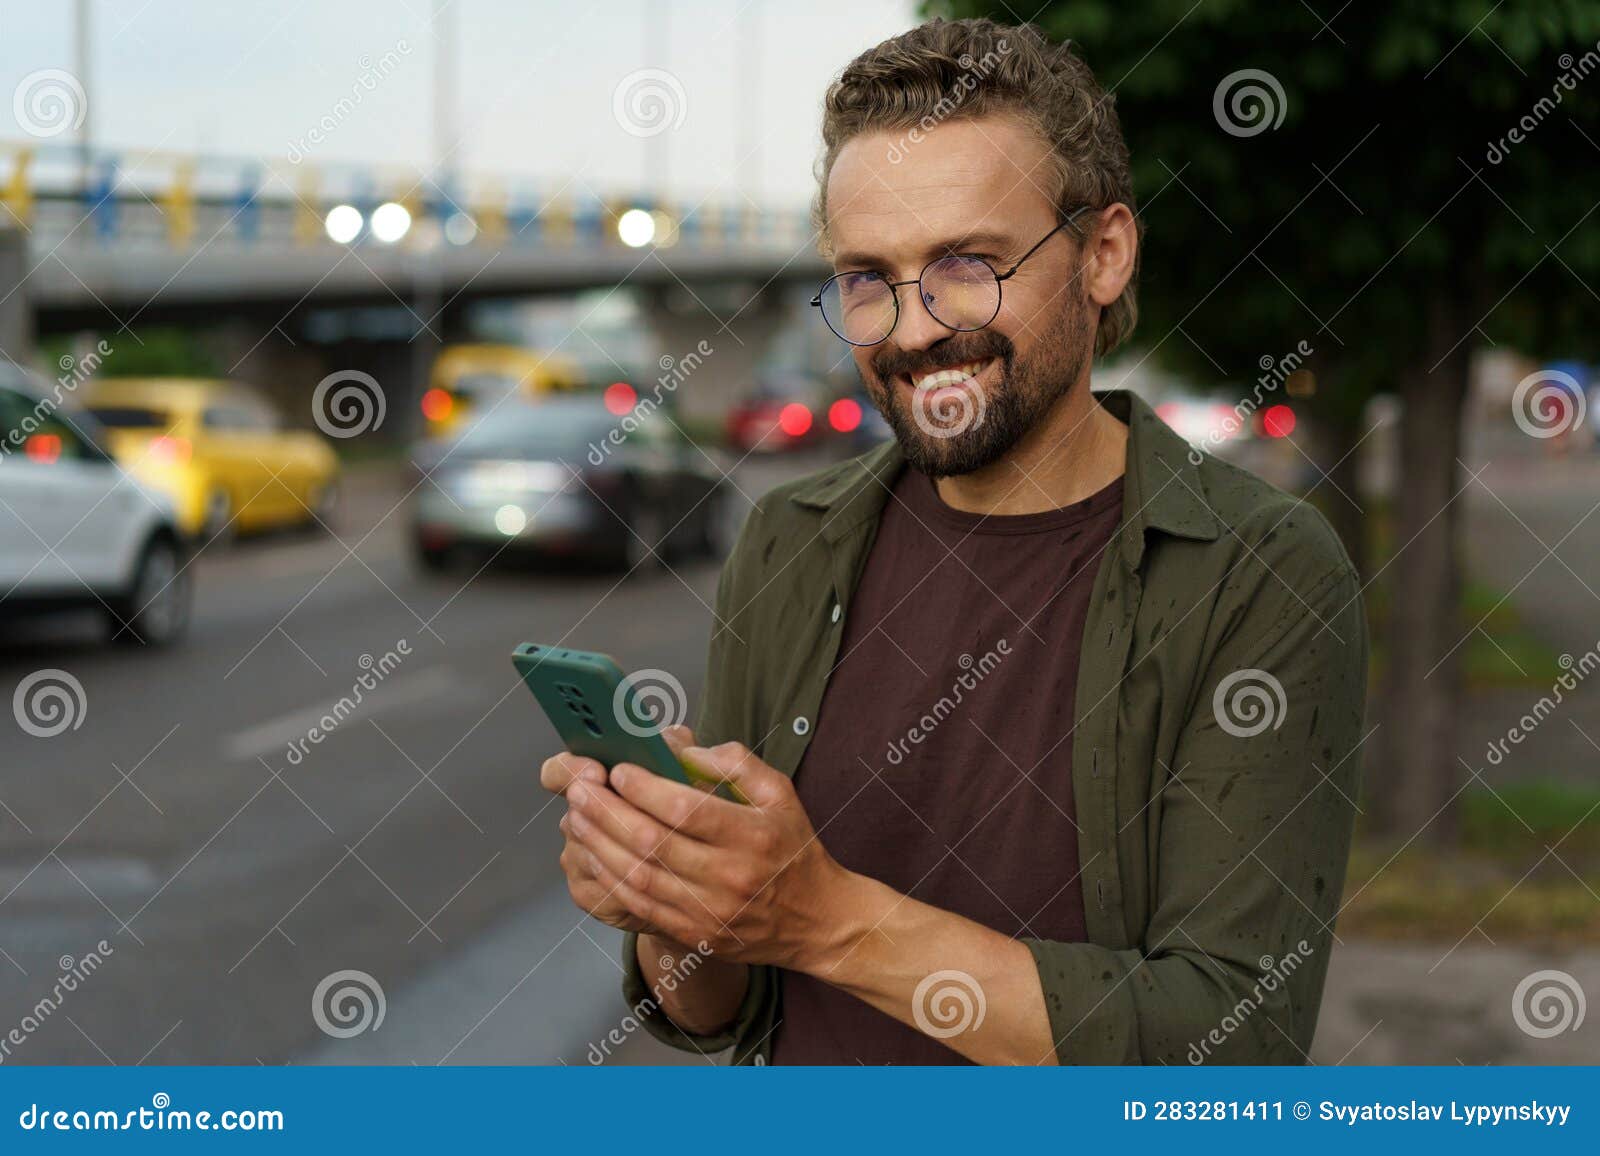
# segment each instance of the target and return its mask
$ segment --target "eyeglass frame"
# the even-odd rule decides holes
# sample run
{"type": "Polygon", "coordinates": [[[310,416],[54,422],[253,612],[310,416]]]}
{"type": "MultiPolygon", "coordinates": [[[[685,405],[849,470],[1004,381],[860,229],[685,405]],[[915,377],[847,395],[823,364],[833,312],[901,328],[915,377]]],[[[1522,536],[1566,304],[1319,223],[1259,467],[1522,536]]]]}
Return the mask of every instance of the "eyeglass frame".
{"type": "Polygon", "coordinates": [[[822,310],[822,296],[838,278],[847,274],[866,274],[877,278],[889,287],[895,304],[895,318],[883,336],[871,342],[860,343],[852,341],[839,332],[828,319],[826,311],[822,312],[825,323],[837,337],[856,348],[868,348],[881,343],[891,336],[898,324],[901,311],[898,289],[908,285],[918,285],[920,294],[921,281],[930,267],[953,257],[981,262],[994,276],[998,288],[994,313],[983,324],[968,328],[952,327],[929,311],[930,315],[941,325],[955,332],[975,332],[987,327],[998,316],[1003,298],[1003,283],[1014,275],[1022,265],[1050,239],[1065,228],[1081,236],[1075,224],[1078,217],[1093,207],[1087,204],[1077,207],[1029,249],[1004,273],[996,272],[985,258],[973,255],[949,253],[930,260],[915,279],[896,282],[889,280],[887,275],[873,270],[846,270],[831,275],[809,302],[811,306],[822,310]]]}

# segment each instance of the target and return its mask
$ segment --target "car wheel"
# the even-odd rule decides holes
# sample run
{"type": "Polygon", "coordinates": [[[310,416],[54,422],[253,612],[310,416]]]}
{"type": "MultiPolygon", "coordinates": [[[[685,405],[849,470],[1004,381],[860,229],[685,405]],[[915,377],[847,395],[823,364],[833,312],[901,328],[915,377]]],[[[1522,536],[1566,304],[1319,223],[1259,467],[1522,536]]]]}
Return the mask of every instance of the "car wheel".
{"type": "Polygon", "coordinates": [[[414,555],[419,566],[429,573],[446,573],[453,567],[457,556],[455,550],[449,546],[429,546],[418,543],[414,547],[414,555]]]}
{"type": "Polygon", "coordinates": [[[109,617],[114,641],[131,645],[166,646],[175,642],[186,632],[192,609],[192,583],[182,551],[174,539],[163,536],[152,539],[145,547],[127,593],[112,605],[109,617]]]}
{"type": "Polygon", "coordinates": [[[339,487],[336,481],[330,480],[321,487],[312,491],[309,503],[308,528],[331,532],[335,526],[339,501],[339,487]]]}
{"type": "Polygon", "coordinates": [[[207,494],[199,536],[200,543],[204,546],[225,544],[233,536],[235,525],[232,501],[225,489],[217,488],[207,494]]]}
{"type": "Polygon", "coordinates": [[[719,489],[705,499],[702,508],[702,519],[697,544],[702,554],[710,559],[722,559],[730,553],[735,542],[739,528],[733,501],[719,489]]]}
{"type": "Polygon", "coordinates": [[[630,512],[623,520],[624,539],[620,561],[629,572],[642,572],[659,568],[665,564],[665,548],[664,537],[667,527],[659,509],[641,501],[633,504],[630,512]]]}

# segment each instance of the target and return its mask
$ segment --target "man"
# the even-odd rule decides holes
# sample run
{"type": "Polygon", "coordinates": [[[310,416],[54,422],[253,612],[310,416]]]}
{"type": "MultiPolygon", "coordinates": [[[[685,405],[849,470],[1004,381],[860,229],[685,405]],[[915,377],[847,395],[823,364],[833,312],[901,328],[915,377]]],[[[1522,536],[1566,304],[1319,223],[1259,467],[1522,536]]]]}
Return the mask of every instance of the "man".
{"type": "Polygon", "coordinates": [[[844,341],[896,440],[871,453],[769,493],[751,514],[719,585],[706,700],[697,731],[667,733],[684,764],[737,787],[742,805],[646,773],[558,755],[543,766],[543,784],[566,795],[564,869],[577,905],[628,934],[626,993],[661,1039],[705,1053],[732,1046],[736,1063],[1301,1062],[1311,1043],[1352,829],[1367,645],[1357,576],[1319,515],[1239,469],[1192,451],[1134,396],[1089,394],[1090,363],[1132,331],[1139,236],[1125,148],[1111,102],[1080,59],[1027,28],[935,20],[864,53],[828,91],[818,219],[836,274],[812,302],[844,341]]]}

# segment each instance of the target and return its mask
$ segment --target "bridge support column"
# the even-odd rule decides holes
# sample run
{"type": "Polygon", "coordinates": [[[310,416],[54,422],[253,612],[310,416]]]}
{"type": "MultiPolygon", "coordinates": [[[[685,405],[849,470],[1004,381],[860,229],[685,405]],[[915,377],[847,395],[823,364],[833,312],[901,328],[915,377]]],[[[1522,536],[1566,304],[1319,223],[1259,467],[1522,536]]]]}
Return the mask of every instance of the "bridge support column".
{"type": "Polygon", "coordinates": [[[24,281],[29,271],[26,235],[22,230],[0,225],[0,296],[5,298],[0,304],[0,352],[11,360],[24,365],[32,358],[34,333],[33,318],[24,281]]]}
{"type": "MultiPolygon", "coordinates": [[[[680,285],[658,287],[647,299],[647,312],[656,343],[657,360],[649,369],[669,384],[679,413],[694,422],[719,418],[732,402],[753,388],[772,351],[779,332],[794,322],[793,298],[778,290],[747,284],[693,285],[692,292],[680,285]]],[[[650,383],[639,383],[642,391],[649,392],[650,383]]]]}

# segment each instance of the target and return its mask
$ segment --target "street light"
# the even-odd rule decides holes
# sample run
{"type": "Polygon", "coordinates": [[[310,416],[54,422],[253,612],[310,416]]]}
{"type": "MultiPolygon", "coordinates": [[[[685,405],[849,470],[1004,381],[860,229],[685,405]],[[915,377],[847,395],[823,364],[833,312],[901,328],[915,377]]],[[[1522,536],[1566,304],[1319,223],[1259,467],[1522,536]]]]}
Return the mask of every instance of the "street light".
{"type": "Polygon", "coordinates": [[[325,230],[329,238],[339,244],[347,244],[355,240],[360,233],[364,223],[364,219],[360,211],[350,204],[339,204],[330,209],[325,218],[325,230]]]}
{"type": "Polygon", "coordinates": [[[656,238],[657,223],[654,217],[649,211],[634,207],[621,214],[617,224],[617,234],[622,243],[634,249],[648,245],[656,238]]]}
{"type": "Polygon", "coordinates": [[[411,226],[411,215],[403,205],[395,202],[385,202],[374,209],[371,222],[373,235],[382,243],[395,243],[405,236],[411,226]]]}

